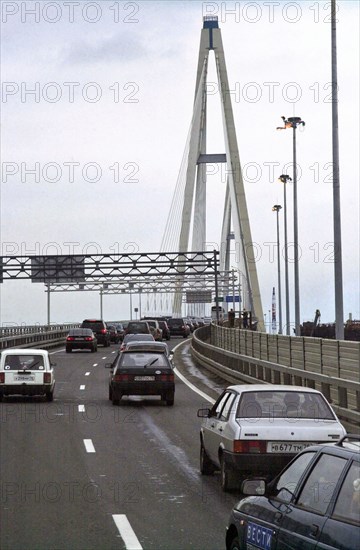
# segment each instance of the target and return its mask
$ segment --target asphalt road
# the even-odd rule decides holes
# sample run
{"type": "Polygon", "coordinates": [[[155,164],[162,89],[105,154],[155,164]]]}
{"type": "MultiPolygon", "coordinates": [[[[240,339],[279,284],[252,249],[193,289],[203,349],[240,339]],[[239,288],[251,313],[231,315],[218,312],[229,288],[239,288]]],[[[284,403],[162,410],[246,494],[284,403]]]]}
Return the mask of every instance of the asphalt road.
{"type": "MultiPolygon", "coordinates": [[[[0,546],[1,550],[44,550],[137,549],[176,550],[197,549],[218,550],[225,547],[225,527],[232,507],[239,498],[239,494],[225,494],[221,491],[218,475],[204,477],[199,474],[199,429],[201,420],[196,417],[197,408],[209,406],[209,401],[182,381],[183,375],[210,396],[215,398],[225,383],[215,379],[210,380],[187,361],[187,345],[181,350],[181,360],[175,362],[181,376],[176,378],[175,406],[168,407],[156,398],[124,398],[117,408],[108,399],[108,370],[103,367],[114,358],[115,348],[98,348],[98,353],[56,351],[52,353],[56,377],[55,398],[52,404],[36,398],[9,397],[0,404],[1,495],[0,546]]],[[[171,347],[181,341],[171,340],[171,347]]]]}

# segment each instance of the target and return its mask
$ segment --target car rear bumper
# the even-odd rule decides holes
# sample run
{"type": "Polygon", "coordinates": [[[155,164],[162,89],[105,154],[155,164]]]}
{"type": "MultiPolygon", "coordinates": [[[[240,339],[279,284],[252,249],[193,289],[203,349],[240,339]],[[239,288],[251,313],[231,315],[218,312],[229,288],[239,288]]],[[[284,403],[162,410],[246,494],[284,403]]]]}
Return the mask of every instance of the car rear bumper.
{"type": "Polygon", "coordinates": [[[30,396],[38,395],[42,395],[47,394],[53,392],[54,388],[54,384],[11,384],[7,385],[0,385],[0,396],[13,395],[32,395],[30,396]]]}
{"type": "Polygon", "coordinates": [[[297,453],[292,454],[256,453],[235,453],[224,451],[224,455],[225,463],[232,469],[242,473],[241,474],[254,476],[275,476],[295,457],[297,453]]]}
{"type": "Polygon", "coordinates": [[[112,387],[112,392],[115,397],[123,395],[160,395],[174,393],[175,391],[175,387],[174,383],[146,382],[129,382],[131,383],[113,384],[112,387]]]}
{"type": "Polygon", "coordinates": [[[66,348],[71,349],[91,349],[96,346],[94,343],[72,343],[70,344],[66,344],[66,348]]]}

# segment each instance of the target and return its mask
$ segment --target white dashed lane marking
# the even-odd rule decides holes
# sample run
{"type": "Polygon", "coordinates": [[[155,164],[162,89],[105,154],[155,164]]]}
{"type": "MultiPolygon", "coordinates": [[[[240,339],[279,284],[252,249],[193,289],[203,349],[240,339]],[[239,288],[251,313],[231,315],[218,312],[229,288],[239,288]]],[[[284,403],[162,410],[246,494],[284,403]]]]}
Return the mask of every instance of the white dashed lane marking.
{"type": "Polygon", "coordinates": [[[121,514],[116,514],[112,516],[122,539],[123,539],[126,549],[137,550],[142,550],[142,547],[131,526],[129,521],[126,516],[127,515],[121,514]]]}
{"type": "Polygon", "coordinates": [[[84,444],[87,452],[90,453],[94,453],[96,452],[93,444],[91,439],[84,439],[84,444]]]}
{"type": "Polygon", "coordinates": [[[80,390],[85,390],[85,385],[80,385],[80,390]]]}

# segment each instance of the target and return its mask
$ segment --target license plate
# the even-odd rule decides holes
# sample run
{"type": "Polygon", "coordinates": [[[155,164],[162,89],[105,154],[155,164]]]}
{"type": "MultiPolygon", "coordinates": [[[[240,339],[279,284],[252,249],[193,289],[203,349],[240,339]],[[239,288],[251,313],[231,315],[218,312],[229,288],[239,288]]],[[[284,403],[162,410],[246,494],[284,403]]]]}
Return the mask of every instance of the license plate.
{"type": "Polygon", "coordinates": [[[30,382],[35,381],[35,375],[14,375],[14,381],[19,382],[23,381],[24,382],[30,382]]]}
{"type": "Polygon", "coordinates": [[[155,380],[155,376],[134,376],[134,381],[153,381],[155,380]]]}
{"type": "Polygon", "coordinates": [[[267,447],[267,453],[297,453],[310,446],[316,443],[315,442],[311,443],[295,442],[268,442],[267,447]]]}

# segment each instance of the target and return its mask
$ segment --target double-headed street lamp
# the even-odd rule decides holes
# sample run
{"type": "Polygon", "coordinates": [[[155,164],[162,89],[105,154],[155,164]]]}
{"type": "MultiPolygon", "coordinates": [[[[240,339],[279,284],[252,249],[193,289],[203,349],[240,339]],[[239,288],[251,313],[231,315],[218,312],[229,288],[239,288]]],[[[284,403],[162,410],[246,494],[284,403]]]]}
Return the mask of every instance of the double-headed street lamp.
{"type": "Polygon", "coordinates": [[[291,128],[293,129],[293,197],[294,219],[294,279],[295,301],[295,334],[300,337],[300,303],[299,280],[299,260],[298,237],[298,222],[297,199],[297,179],[296,156],[296,130],[299,125],[304,126],[305,122],[299,117],[290,117],[287,119],[283,116],[284,126],[276,128],[281,130],[291,128]]]}
{"type": "Polygon", "coordinates": [[[285,294],[286,316],[286,335],[290,335],[290,316],[289,293],[289,284],[288,261],[288,247],[287,224],[287,206],[286,187],[286,183],[292,181],[291,177],[285,174],[283,174],[277,179],[284,184],[284,231],[285,263],[285,294]]]}
{"type": "Polygon", "coordinates": [[[281,289],[281,281],[280,258],[280,249],[279,226],[279,212],[283,206],[279,205],[274,205],[272,209],[272,211],[276,211],[277,223],[277,251],[278,273],[278,293],[279,315],[279,328],[278,333],[282,335],[282,312],[281,289]]]}

